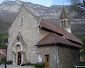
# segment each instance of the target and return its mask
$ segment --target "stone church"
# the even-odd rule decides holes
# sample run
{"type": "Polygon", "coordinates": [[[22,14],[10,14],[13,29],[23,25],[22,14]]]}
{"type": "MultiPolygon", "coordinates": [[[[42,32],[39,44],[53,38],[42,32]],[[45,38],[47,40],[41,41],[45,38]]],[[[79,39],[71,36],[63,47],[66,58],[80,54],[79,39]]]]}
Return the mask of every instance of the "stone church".
{"type": "Polygon", "coordinates": [[[14,20],[9,30],[9,36],[8,41],[9,43],[7,53],[7,60],[9,61],[13,61],[13,65],[20,65],[24,63],[30,62],[31,63],[45,63],[45,67],[48,68],[69,68],[76,64],[78,61],[79,63],[80,58],[79,54],[79,50],[81,47],[82,42],[71,33],[71,26],[70,19],[67,13],[66,12],[65,7],[63,7],[62,13],[60,17],[60,26],[55,25],[48,21],[42,18],[40,18],[35,15],[29,11],[26,7],[22,6],[20,10],[14,20]]]}

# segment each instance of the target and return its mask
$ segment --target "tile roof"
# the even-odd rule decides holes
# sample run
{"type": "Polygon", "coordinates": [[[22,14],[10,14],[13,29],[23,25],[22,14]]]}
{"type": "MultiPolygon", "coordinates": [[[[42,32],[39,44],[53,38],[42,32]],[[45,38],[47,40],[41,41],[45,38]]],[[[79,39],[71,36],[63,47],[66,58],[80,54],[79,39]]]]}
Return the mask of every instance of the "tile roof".
{"type": "Polygon", "coordinates": [[[72,34],[68,32],[64,29],[63,28],[53,24],[48,21],[44,20],[46,19],[41,18],[40,26],[41,26],[47,29],[60,34],[66,37],[66,39],[73,41],[77,43],[82,44],[82,42],[76,37],[72,34]]]}
{"type": "Polygon", "coordinates": [[[0,58],[7,56],[6,55],[6,49],[0,49],[0,58]]]}
{"type": "Polygon", "coordinates": [[[64,37],[63,36],[59,36],[59,35],[54,33],[50,33],[47,35],[37,43],[37,46],[49,44],[56,44],[54,43],[58,44],[59,43],[67,45],[76,47],[80,48],[82,47],[78,44],[74,44],[76,43],[71,42],[64,37]]]}
{"type": "Polygon", "coordinates": [[[2,54],[0,54],[0,58],[6,57],[2,54]]]}

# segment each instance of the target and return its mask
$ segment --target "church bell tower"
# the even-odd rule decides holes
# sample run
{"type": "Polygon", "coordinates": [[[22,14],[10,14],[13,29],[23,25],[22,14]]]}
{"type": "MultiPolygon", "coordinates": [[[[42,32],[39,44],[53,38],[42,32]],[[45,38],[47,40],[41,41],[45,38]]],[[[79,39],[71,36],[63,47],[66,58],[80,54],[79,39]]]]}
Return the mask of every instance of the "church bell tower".
{"type": "Polygon", "coordinates": [[[63,6],[62,15],[61,13],[60,20],[60,27],[64,28],[67,32],[71,33],[71,26],[70,19],[68,15],[68,13],[66,13],[65,6],[63,6]]]}

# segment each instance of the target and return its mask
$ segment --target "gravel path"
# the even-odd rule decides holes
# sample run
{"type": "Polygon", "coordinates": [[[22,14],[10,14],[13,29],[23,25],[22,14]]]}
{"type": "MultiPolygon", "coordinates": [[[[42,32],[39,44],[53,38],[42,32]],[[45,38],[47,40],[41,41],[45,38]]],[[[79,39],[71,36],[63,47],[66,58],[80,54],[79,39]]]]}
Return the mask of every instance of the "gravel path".
{"type": "MultiPolygon", "coordinates": [[[[7,68],[36,68],[32,66],[17,66],[11,65],[7,65],[7,68]]],[[[5,68],[4,65],[0,65],[0,68],[5,68]]]]}

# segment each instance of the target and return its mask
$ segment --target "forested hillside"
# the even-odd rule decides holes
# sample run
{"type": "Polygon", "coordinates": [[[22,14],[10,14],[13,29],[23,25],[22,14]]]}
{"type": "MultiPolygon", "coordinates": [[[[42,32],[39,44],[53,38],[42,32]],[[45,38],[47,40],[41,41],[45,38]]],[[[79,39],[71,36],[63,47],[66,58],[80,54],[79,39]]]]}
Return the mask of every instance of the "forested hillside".
{"type": "Polygon", "coordinates": [[[6,32],[0,32],[0,49],[5,49],[6,47],[4,41],[8,39],[8,33],[6,32]]]}

